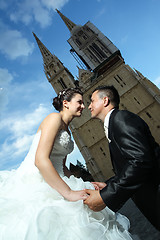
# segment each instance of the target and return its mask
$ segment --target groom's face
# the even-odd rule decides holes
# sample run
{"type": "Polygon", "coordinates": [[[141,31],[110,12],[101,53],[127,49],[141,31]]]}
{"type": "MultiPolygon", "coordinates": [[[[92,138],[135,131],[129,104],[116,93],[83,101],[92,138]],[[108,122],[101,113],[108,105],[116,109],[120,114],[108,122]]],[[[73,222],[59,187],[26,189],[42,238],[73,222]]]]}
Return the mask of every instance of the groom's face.
{"type": "Polygon", "coordinates": [[[93,118],[97,118],[101,119],[101,113],[103,109],[104,105],[104,103],[103,99],[99,98],[98,91],[96,91],[92,94],[91,98],[91,102],[88,108],[90,109],[91,113],[91,117],[93,118]]]}

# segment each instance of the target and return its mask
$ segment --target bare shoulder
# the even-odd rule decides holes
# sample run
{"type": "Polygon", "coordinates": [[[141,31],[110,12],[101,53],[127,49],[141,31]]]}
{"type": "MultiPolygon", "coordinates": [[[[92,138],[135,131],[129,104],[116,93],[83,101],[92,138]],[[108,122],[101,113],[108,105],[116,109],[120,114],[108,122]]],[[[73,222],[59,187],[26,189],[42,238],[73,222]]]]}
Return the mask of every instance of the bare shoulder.
{"type": "Polygon", "coordinates": [[[62,120],[61,114],[59,113],[52,113],[48,115],[44,120],[45,121],[56,121],[61,122],[62,120]]]}
{"type": "Polygon", "coordinates": [[[50,129],[54,128],[55,129],[59,129],[62,123],[62,118],[60,114],[61,113],[52,113],[48,115],[42,122],[40,126],[41,131],[43,129],[50,129]]]}
{"type": "Polygon", "coordinates": [[[41,156],[45,156],[49,157],[52,147],[54,143],[55,138],[58,132],[61,127],[62,123],[61,115],[58,113],[51,113],[43,120],[38,130],[42,131],[41,132],[39,144],[37,150],[37,151],[41,156]]]}

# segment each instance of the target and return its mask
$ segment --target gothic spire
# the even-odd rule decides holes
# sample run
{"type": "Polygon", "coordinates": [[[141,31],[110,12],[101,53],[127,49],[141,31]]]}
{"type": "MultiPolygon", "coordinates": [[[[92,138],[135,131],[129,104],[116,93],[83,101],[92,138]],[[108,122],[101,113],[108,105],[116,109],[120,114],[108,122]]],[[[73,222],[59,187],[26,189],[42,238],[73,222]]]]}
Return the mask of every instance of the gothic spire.
{"type": "Polygon", "coordinates": [[[74,23],[60,12],[60,11],[56,9],[57,12],[60,16],[68,28],[71,33],[72,29],[77,25],[74,23]]]}
{"type": "Polygon", "coordinates": [[[44,71],[48,80],[49,80],[49,82],[58,74],[65,68],[63,65],[63,64],[55,55],[51,53],[39,39],[34,32],[33,34],[35,38],[42,55],[43,59],[44,71]]]}
{"type": "Polygon", "coordinates": [[[45,46],[39,39],[33,31],[33,34],[35,38],[41,52],[43,59],[44,64],[48,64],[53,58],[54,55],[48,50],[45,46]]]}

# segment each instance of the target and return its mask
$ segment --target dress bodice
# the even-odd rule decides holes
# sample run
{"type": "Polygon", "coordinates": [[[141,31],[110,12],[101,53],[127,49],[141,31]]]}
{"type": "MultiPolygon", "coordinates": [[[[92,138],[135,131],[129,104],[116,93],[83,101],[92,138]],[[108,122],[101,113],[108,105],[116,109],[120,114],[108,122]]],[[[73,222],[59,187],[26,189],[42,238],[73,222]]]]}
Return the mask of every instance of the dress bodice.
{"type": "Polygon", "coordinates": [[[60,130],[56,137],[52,150],[50,155],[50,159],[53,165],[57,171],[60,175],[63,175],[63,160],[67,154],[71,153],[73,149],[74,145],[73,140],[72,142],[71,137],[69,133],[65,130],[60,130]]]}
{"type": "MultiPolygon", "coordinates": [[[[69,133],[65,130],[61,129],[56,136],[50,156],[50,159],[53,165],[59,174],[63,176],[64,175],[63,170],[63,160],[67,155],[68,154],[72,152],[74,145],[74,144],[69,133]]],[[[41,134],[41,131],[38,131],[35,136],[33,140],[32,144],[28,153],[25,159],[21,164],[19,168],[17,169],[20,175],[24,175],[22,174],[27,173],[37,172],[38,170],[35,165],[35,156],[40,138],[41,134]]]]}

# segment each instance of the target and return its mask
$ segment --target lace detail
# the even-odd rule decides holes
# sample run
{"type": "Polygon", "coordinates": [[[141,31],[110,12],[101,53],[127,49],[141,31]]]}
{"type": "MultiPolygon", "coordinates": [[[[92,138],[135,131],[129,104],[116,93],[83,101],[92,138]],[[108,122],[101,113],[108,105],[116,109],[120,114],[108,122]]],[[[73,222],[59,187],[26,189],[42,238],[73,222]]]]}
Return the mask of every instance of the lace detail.
{"type": "Polygon", "coordinates": [[[60,130],[62,131],[59,133],[62,133],[58,135],[60,135],[59,141],[60,145],[61,145],[67,149],[69,146],[70,149],[68,150],[72,150],[72,145],[70,144],[70,140],[71,140],[70,136],[67,131],[60,130]]]}
{"type": "Polygon", "coordinates": [[[61,150],[67,154],[71,153],[71,151],[73,151],[74,144],[72,140],[71,141],[71,137],[70,135],[67,131],[62,129],[63,130],[60,130],[56,137],[55,142],[53,147],[52,152],[55,151],[61,150]]]}
{"type": "Polygon", "coordinates": [[[73,140],[72,142],[71,137],[68,132],[64,130],[60,130],[56,137],[52,151],[50,155],[50,159],[53,165],[57,171],[60,175],[64,175],[63,168],[63,160],[67,155],[73,151],[74,145],[73,140]]]}

